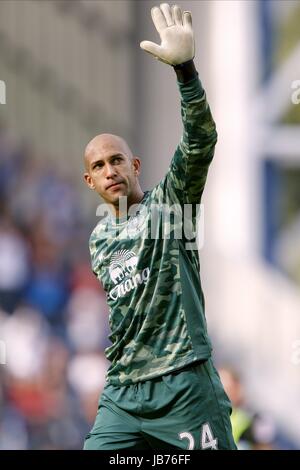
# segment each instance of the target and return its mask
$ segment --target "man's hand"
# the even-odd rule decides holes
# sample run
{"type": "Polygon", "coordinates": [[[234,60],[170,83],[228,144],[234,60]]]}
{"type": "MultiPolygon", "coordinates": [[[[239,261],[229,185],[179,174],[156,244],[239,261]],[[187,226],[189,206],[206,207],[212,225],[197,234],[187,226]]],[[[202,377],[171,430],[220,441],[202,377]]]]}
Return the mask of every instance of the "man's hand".
{"type": "Polygon", "coordinates": [[[193,59],[195,54],[194,37],[192,26],[192,20],[191,13],[187,11],[182,12],[181,8],[175,4],[171,7],[165,3],[160,5],[160,7],[156,6],[151,9],[151,14],[153,22],[161,38],[161,45],[159,45],[149,41],[143,41],[140,43],[140,47],[153,55],[159,60],[173,66],[184,63],[193,59]]]}

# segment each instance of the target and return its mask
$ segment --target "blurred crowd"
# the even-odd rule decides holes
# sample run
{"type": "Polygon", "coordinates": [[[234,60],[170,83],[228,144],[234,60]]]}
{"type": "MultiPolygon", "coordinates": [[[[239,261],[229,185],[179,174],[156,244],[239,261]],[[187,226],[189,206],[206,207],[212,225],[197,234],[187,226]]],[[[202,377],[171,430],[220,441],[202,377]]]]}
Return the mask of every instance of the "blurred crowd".
{"type": "Polygon", "coordinates": [[[88,249],[88,237],[95,221],[87,220],[81,207],[79,193],[74,184],[45,159],[37,159],[28,145],[14,141],[5,131],[0,129],[0,341],[1,345],[0,370],[0,449],[82,449],[84,436],[89,430],[96,414],[97,402],[104,383],[107,364],[104,355],[108,335],[107,322],[108,311],[104,294],[99,283],[91,271],[88,249]]]}

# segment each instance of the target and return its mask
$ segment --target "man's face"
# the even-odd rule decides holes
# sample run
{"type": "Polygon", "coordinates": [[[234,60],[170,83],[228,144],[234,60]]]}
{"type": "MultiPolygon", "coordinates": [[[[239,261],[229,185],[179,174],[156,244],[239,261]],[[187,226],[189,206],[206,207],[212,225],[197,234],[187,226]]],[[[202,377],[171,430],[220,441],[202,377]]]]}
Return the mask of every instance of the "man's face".
{"type": "Polygon", "coordinates": [[[95,190],[106,202],[114,205],[118,205],[119,197],[124,196],[130,197],[136,190],[138,183],[137,177],[139,173],[140,164],[140,160],[132,157],[131,153],[126,143],[117,137],[111,136],[99,136],[92,141],[87,147],[85,156],[86,172],[84,176],[86,182],[90,188],[95,190]]]}

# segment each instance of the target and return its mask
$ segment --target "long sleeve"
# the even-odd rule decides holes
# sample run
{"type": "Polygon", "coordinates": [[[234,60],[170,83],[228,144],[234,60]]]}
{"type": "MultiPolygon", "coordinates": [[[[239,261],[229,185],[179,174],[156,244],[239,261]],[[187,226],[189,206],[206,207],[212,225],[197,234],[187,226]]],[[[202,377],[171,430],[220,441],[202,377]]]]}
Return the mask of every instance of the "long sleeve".
{"type": "Polygon", "coordinates": [[[174,190],[181,203],[199,203],[203,192],[209,166],[213,158],[215,145],[217,141],[217,135],[215,123],[212,117],[210,109],[206,99],[206,94],[202,87],[200,80],[196,77],[186,83],[178,82],[179,89],[181,96],[181,114],[183,126],[183,135],[172,159],[166,182],[169,188],[169,194],[172,194],[174,190]]]}

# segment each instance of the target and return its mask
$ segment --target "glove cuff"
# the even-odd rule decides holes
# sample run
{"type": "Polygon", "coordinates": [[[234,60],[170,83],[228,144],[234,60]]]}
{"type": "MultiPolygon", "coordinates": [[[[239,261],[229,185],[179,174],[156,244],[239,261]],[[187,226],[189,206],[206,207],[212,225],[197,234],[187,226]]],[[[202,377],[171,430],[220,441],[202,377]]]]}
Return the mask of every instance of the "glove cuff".
{"type": "Polygon", "coordinates": [[[181,64],[175,65],[173,67],[177,76],[177,78],[178,82],[182,83],[186,83],[198,77],[198,73],[195,67],[195,65],[193,59],[190,60],[181,64]]]}

